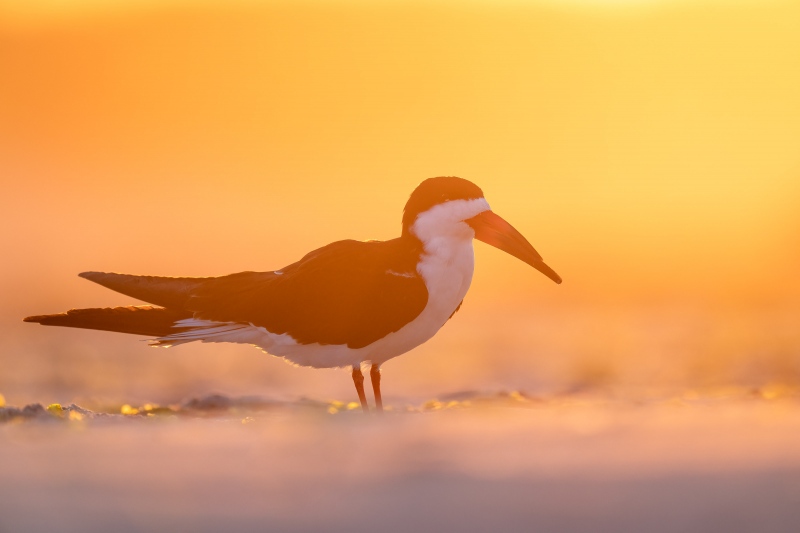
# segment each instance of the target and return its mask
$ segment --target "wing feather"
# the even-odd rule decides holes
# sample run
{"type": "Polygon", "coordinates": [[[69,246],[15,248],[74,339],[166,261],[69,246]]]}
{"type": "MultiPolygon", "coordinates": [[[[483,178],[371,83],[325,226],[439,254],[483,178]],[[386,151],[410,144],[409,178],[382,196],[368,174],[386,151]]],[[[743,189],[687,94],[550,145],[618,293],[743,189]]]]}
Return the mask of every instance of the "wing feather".
{"type": "Polygon", "coordinates": [[[185,303],[191,292],[204,283],[215,278],[168,277],[135,275],[99,272],[82,272],[79,276],[94,282],[115,291],[149,303],[168,308],[185,309],[185,303]]]}
{"type": "Polygon", "coordinates": [[[300,344],[345,344],[353,349],[364,347],[401,328],[420,314],[427,304],[428,294],[424,282],[415,271],[420,252],[408,248],[396,240],[383,242],[339,241],[312,252],[299,261],[281,270],[281,274],[270,272],[245,272],[209,280],[192,291],[186,305],[198,319],[226,322],[241,322],[264,328],[275,334],[289,334],[300,344]],[[408,275],[398,277],[398,269],[408,275]]]}

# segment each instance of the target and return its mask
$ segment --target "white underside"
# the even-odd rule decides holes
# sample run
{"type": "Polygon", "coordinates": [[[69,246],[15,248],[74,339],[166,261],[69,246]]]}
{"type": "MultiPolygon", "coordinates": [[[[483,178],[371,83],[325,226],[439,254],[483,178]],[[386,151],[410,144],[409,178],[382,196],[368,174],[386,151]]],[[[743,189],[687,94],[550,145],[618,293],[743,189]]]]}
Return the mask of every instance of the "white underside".
{"type": "Polygon", "coordinates": [[[274,334],[262,327],[246,324],[188,319],[176,322],[175,327],[191,327],[194,329],[156,339],[161,346],[171,346],[195,341],[208,342],[231,342],[255,345],[270,354],[281,357],[294,364],[319,368],[355,366],[365,362],[379,364],[404,353],[429,340],[447,321],[464,298],[470,286],[474,269],[473,230],[462,221],[490,208],[484,199],[471,200],[458,200],[439,205],[420,215],[412,228],[424,244],[424,252],[416,270],[425,282],[429,294],[427,304],[420,315],[400,329],[363,348],[354,349],[344,345],[298,344],[289,334],[274,334]]]}

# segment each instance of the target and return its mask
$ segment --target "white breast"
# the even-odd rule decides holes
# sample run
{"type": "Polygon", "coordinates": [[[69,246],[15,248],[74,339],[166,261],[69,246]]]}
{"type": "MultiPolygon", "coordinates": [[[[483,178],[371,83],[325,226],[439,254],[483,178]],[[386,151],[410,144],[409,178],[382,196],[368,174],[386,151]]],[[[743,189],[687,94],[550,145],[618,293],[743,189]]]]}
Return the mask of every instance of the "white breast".
{"type": "Polygon", "coordinates": [[[400,329],[363,348],[353,349],[345,345],[299,344],[288,334],[274,334],[259,326],[203,321],[190,319],[179,322],[178,326],[199,328],[157,340],[163,345],[172,345],[199,340],[203,342],[236,342],[256,345],[272,355],[282,357],[297,365],[324,368],[352,366],[365,362],[380,364],[412,349],[430,339],[447,321],[464,298],[470,286],[474,269],[473,230],[463,221],[490,208],[484,199],[451,201],[434,207],[419,216],[411,229],[423,243],[424,250],[416,272],[424,279],[428,292],[428,303],[420,315],[400,329]]]}

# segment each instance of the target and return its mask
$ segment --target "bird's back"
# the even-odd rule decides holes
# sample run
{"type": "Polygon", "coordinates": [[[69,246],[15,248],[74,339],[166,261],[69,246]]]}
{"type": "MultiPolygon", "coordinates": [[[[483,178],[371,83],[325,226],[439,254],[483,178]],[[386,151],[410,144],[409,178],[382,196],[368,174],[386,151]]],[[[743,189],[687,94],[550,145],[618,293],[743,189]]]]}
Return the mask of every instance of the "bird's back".
{"type": "Polygon", "coordinates": [[[352,348],[361,348],[400,328],[422,312],[428,300],[428,293],[424,282],[415,269],[418,254],[396,239],[391,241],[338,241],[309,253],[299,261],[275,272],[246,272],[213,279],[197,287],[192,293],[187,305],[196,318],[212,321],[230,321],[253,324],[275,334],[287,334],[300,344],[346,345],[352,348]]]}

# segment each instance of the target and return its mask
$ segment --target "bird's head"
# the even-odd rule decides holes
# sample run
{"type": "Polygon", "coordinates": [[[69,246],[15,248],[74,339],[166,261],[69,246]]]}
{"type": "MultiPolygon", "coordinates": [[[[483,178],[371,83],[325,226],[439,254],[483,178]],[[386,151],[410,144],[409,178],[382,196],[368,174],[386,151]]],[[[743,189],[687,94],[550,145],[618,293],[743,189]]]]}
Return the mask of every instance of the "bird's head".
{"type": "Polygon", "coordinates": [[[402,224],[404,236],[414,236],[426,245],[442,238],[457,238],[470,239],[475,238],[502,250],[530,265],[557,283],[562,281],[559,275],[543,262],[542,258],[529,242],[511,225],[492,211],[480,188],[468,180],[456,177],[435,177],[423,181],[412,193],[405,207],[402,224]]]}

